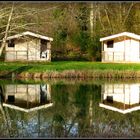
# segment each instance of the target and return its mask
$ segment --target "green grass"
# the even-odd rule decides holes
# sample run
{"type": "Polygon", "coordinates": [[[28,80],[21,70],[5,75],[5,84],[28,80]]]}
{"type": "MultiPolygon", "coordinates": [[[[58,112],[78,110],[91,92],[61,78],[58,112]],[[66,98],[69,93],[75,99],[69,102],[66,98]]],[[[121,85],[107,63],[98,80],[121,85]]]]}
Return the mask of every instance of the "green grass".
{"type": "Polygon", "coordinates": [[[137,64],[131,63],[132,64],[112,63],[108,63],[94,62],[90,62],[72,61],[61,61],[57,62],[52,62],[48,63],[43,62],[39,63],[30,63],[12,62],[0,62],[0,72],[3,71],[15,71],[19,69],[22,70],[22,67],[26,66],[26,69],[23,69],[23,71],[30,72],[39,72],[54,71],[58,71],[60,72],[66,70],[112,70],[123,71],[127,70],[134,71],[139,71],[140,69],[140,64],[136,63],[137,64]]]}
{"type": "Polygon", "coordinates": [[[38,78],[122,78],[140,78],[140,64],[136,63],[127,64],[117,63],[106,63],[96,62],[68,61],[59,61],[57,62],[34,62],[30,63],[16,62],[0,62],[0,76],[3,77],[11,77],[12,75],[12,73],[17,73],[15,74],[19,77],[38,78]]]}

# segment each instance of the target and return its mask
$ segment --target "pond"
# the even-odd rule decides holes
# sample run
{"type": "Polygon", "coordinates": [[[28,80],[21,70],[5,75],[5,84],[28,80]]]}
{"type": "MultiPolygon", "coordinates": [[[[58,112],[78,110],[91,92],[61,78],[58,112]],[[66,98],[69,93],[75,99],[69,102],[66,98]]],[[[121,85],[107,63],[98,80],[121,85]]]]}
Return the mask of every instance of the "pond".
{"type": "Polygon", "coordinates": [[[1,100],[0,109],[0,137],[3,138],[96,138],[120,138],[124,137],[135,138],[140,136],[140,81],[133,81],[125,80],[127,81],[87,80],[89,81],[82,80],[78,81],[70,80],[65,80],[31,81],[15,81],[4,79],[0,81],[0,102],[1,100]]]}

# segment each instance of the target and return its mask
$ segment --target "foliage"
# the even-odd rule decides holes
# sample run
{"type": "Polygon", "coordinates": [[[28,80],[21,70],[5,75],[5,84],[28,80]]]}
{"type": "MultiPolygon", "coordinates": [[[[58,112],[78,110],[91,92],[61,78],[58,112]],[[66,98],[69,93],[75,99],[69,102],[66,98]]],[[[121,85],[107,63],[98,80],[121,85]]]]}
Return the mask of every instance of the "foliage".
{"type": "MultiPolygon", "coordinates": [[[[139,8],[140,4],[138,2],[134,2],[126,3],[128,2],[106,3],[95,2],[91,3],[47,3],[23,3],[25,2],[20,3],[16,2],[15,5],[11,23],[10,26],[9,35],[12,35],[22,31],[29,30],[53,37],[54,41],[52,43],[52,60],[80,60],[97,61],[101,61],[101,45],[99,39],[102,37],[122,32],[127,31],[139,34],[140,28],[139,24],[140,16],[139,8]],[[90,21],[90,14],[92,11],[93,17],[92,21],[90,21]],[[93,23],[93,27],[91,29],[91,23],[93,23]],[[93,5],[93,8],[90,7],[93,5]]],[[[11,2],[5,4],[3,3],[0,4],[1,9],[0,12],[0,37],[2,40],[7,22],[7,21],[11,6],[11,2]]]]}

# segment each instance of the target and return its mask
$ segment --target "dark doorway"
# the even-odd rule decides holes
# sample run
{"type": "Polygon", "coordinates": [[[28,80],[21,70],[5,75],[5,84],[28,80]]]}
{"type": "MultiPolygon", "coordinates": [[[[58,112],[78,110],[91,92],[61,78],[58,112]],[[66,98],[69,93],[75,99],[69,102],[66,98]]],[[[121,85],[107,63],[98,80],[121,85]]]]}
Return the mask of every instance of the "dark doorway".
{"type": "Polygon", "coordinates": [[[40,58],[47,58],[47,45],[48,41],[46,40],[41,39],[41,47],[40,54],[40,58]]]}
{"type": "Polygon", "coordinates": [[[13,95],[9,95],[8,98],[8,102],[15,102],[15,96],[13,95]]]}
{"type": "Polygon", "coordinates": [[[113,103],[113,96],[107,96],[107,100],[106,98],[107,102],[112,103],[113,103]]]}

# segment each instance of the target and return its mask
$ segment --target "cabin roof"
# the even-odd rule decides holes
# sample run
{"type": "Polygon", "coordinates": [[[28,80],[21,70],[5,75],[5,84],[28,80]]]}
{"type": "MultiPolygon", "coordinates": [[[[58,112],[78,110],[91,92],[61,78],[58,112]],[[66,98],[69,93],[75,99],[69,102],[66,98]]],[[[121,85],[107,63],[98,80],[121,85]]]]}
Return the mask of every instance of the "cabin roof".
{"type": "Polygon", "coordinates": [[[28,31],[21,33],[11,36],[7,37],[7,40],[16,39],[14,38],[19,38],[19,37],[28,35],[31,36],[42,39],[46,40],[53,41],[53,38],[42,35],[28,31]]]}
{"type": "Polygon", "coordinates": [[[100,37],[100,41],[103,41],[112,39],[123,36],[127,36],[132,38],[140,40],[140,35],[134,34],[135,33],[125,32],[121,32],[123,33],[116,34],[109,36],[101,38],[100,37]]]}
{"type": "Polygon", "coordinates": [[[131,108],[125,109],[120,109],[116,107],[111,106],[101,103],[100,102],[99,106],[109,110],[115,111],[123,114],[130,113],[130,112],[140,110],[140,106],[136,106],[131,108]]]}
{"type": "Polygon", "coordinates": [[[24,108],[14,105],[13,105],[6,103],[1,104],[6,107],[10,107],[9,108],[21,111],[25,112],[29,112],[38,110],[46,108],[53,106],[53,103],[49,103],[35,107],[28,109],[24,108]]]}

